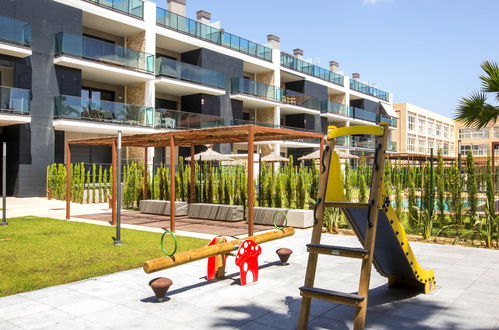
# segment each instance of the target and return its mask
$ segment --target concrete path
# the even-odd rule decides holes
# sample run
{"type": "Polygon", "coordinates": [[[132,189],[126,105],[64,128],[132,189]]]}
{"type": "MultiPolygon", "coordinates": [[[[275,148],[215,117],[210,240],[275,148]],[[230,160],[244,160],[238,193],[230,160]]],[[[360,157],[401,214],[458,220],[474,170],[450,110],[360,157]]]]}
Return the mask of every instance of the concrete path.
{"type": "MultiPolygon", "coordinates": [[[[132,328],[159,329],[292,329],[296,327],[300,303],[298,288],[303,282],[307,256],[305,245],[310,239],[311,230],[300,230],[293,237],[262,244],[263,252],[260,258],[260,277],[258,282],[244,287],[237,285],[238,272],[233,257],[229,257],[227,272],[230,277],[222,281],[205,282],[206,260],[199,261],[149,275],[138,269],[122,272],[78,282],[0,298],[0,329],[128,329],[132,328]],[[168,301],[157,303],[147,281],[158,276],[170,277],[174,283],[168,295],[168,301]],[[275,250],[280,247],[290,247],[294,252],[288,266],[279,266],[275,250]]],[[[375,329],[499,329],[499,251],[461,247],[414,243],[412,246],[422,266],[435,268],[439,289],[428,295],[416,295],[400,290],[386,289],[386,279],[373,272],[370,295],[367,328],[375,329]]],[[[354,293],[356,289],[360,265],[360,260],[326,256],[320,256],[316,286],[354,293]]],[[[321,301],[313,301],[309,329],[347,329],[352,327],[354,308],[321,301]]],[[[324,235],[323,243],[359,246],[355,237],[324,235]]]]}

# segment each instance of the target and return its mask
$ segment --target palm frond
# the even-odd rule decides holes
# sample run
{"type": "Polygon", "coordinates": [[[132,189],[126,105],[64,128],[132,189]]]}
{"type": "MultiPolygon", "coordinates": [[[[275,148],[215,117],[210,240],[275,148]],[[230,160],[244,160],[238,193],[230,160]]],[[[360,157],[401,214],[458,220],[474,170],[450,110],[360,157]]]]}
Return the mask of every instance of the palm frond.
{"type": "Polygon", "coordinates": [[[491,121],[495,123],[496,120],[499,115],[499,108],[487,103],[487,96],[485,92],[476,91],[469,96],[471,97],[463,97],[459,102],[459,104],[456,110],[457,114],[455,118],[456,121],[461,122],[468,127],[474,127],[478,129],[485,127],[491,121]]]}
{"type": "Polygon", "coordinates": [[[496,100],[499,100],[499,66],[496,62],[484,61],[481,65],[481,67],[487,75],[480,75],[479,79],[480,77],[483,92],[492,93],[496,93],[496,100]]]}

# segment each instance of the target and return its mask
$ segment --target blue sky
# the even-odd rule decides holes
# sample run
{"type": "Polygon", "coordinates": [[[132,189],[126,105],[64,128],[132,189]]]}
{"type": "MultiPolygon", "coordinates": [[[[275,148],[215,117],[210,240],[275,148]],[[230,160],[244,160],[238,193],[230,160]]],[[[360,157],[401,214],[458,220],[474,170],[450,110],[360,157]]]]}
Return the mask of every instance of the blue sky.
{"type": "MultiPolygon", "coordinates": [[[[194,19],[196,10],[203,9],[212,13],[212,20],[221,22],[225,30],[259,43],[266,43],[266,34],[275,34],[281,38],[281,49],[290,52],[295,48],[303,48],[305,58],[320,59],[320,66],[328,68],[329,59],[340,62],[340,69],[348,75],[359,71],[362,80],[374,82],[378,88],[394,93],[394,102],[408,102],[448,116],[453,116],[455,107],[461,97],[480,87],[478,76],[481,72],[479,65],[485,59],[499,61],[499,33],[497,29],[497,14],[499,10],[499,1],[495,0],[310,0],[306,1],[286,0],[262,0],[240,1],[218,0],[187,0],[187,16],[194,19]]],[[[166,8],[166,0],[155,0],[161,7],[166,8]]]]}

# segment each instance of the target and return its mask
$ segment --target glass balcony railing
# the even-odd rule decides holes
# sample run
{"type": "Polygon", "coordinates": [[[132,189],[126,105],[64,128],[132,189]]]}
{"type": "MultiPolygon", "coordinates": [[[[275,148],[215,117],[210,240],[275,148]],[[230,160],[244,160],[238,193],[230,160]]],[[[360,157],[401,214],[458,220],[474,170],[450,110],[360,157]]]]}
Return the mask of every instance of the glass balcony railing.
{"type": "Polygon", "coordinates": [[[352,79],[350,81],[350,88],[365,94],[373,96],[386,101],[389,101],[389,93],[368,85],[356,80],[352,79]]]}
{"type": "Polygon", "coordinates": [[[324,113],[330,113],[339,115],[347,117],[353,117],[353,107],[352,107],[348,105],[338,103],[331,101],[323,101],[321,104],[321,112],[324,113]]]}
{"type": "Polygon", "coordinates": [[[278,125],[267,123],[263,123],[254,121],[238,119],[235,119],[230,121],[230,125],[232,126],[247,125],[254,125],[263,127],[278,128],[281,126],[279,125],[278,125]]]}
{"type": "Polygon", "coordinates": [[[258,97],[267,99],[273,101],[281,102],[283,93],[283,89],[270,85],[269,85],[244,78],[235,78],[231,80],[231,94],[237,94],[239,93],[252,95],[258,97]]]}
{"type": "Polygon", "coordinates": [[[124,47],[92,38],[64,33],[57,33],[55,40],[55,52],[56,56],[66,54],[96,61],[129,69],[150,73],[154,73],[154,55],[149,54],[124,47]]]}
{"type": "Polygon", "coordinates": [[[21,21],[3,16],[0,16],[0,40],[28,47],[32,44],[31,43],[32,33],[31,24],[21,21]]]}
{"type": "Polygon", "coordinates": [[[377,122],[377,114],[373,112],[367,111],[363,109],[354,107],[352,107],[353,111],[353,118],[364,120],[372,122],[377,122]]]}
{"type": "Polygon", "coordinates": [[[132,16],[143,19],[144,4],[142,0],[85,0],[85,1],[100,5],[126,14],[132,16]]]}
{"type": "Polygon", "coordinates": [[[380,115],[379,114],[377,122],[379,123],[382,122],[386,122],[392,127],[397,127],[397,118],[388,116],[380,115]]]}
{"type": "Polygon", "coordinates": [[[304,107],[310,109],[317,110],[321,110],[321,103],[319,99],[315,97],[303,94],[295,91],[284,89],[283,92],[282,102],[286,104],[294,105],[304,107]]]}
{"type": "Polygon", "coordinates": [[[297,58],[289,54],[281,52],[281,65],[288,68],[322,79],[335,84],[342,86],[344,86],[344,77],[339,74],[320,67],[297,58]]]}
{"type": "Polygon", "coordinates": [[[189,112],[165,109],[155,109],[155,128],[185,129],[197,129],[224,126],[224,121],[222,117],[189,112]]]}
{"type": "Polygon", "coordinates": [[[96,121],[106,123],[123,124],[137,126],[154,127],[154,109],[149,107],[120,103],[90,99],[73,96],[60,95],[55,97],[55,109],[54,118],[78,119],[96,121]]]}
{"type": "Polygon", "coordinates": [[[203,40],[235,50],[239,52],[259,58],[268,61],[272,61],[272,49],[224,31],[174,13],[162,8],[157,7],[156,18],[156,24],[168,28],[178,31],[203,40]]]}
{"type": "Polygon", "coordinates": [[[224,74],[202,68],[201,67],[163,57],[156,58],[156,75],[174,78],[188,81],[222,89],[225,89],[225,78],[224,74]]]}
{"type": "Polygon", "coordinates": [[[0,112],[6,112],[20,114],[30,114],[31,91],[23,89],[8,87],[0,86],[0,112]]]}

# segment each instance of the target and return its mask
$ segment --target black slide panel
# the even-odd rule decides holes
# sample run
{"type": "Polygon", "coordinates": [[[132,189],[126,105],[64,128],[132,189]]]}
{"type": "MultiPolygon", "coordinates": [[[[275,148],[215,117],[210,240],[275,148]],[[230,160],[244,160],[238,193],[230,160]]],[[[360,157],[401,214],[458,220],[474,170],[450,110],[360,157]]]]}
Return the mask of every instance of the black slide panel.
{"type": "MultiPolygon", "coordinates": [[[[400,277],[416,279],[413,273],[411,266],[408,261],[397,237],[392,228],[384,210],[379,210],[377,231],[374,255],[374,264],[378,271],[384,276],[396,275],[400,277]]],[[[368,210],[364,209],[359,209],[350,208],[343,209],[349,221],[357,235],[361,239],[362,243],[365,241],[365,234],[367,226],[368,210]]]]}

